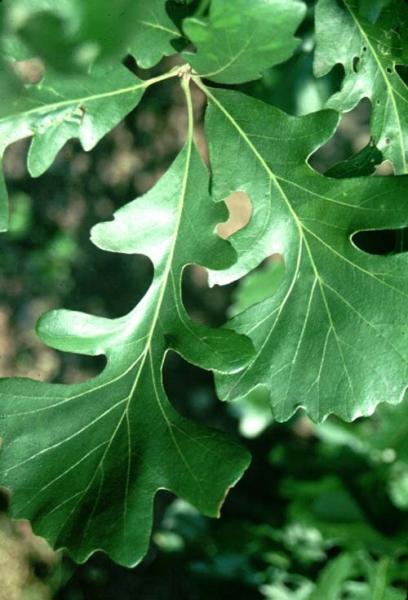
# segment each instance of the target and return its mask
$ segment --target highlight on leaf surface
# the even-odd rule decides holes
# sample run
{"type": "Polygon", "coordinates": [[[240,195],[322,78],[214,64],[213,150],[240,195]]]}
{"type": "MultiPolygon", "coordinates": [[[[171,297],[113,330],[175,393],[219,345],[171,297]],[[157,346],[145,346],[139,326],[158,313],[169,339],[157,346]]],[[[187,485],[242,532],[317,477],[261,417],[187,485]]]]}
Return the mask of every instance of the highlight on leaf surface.
{"type": "Polygon", "coordinates": [[[12,491],[11,515],[15,518],[29,518],[37,534],[44,536],[57,548],[66,547],[76,561],[83,562],[96,550],[102,550],[118,563],[127,566],[135,565],[147,551],[151,528],[154,496],[159,489],[167,489],[185,499],[208,516],[217,516],[227,491],[241,476],[249,461],[248,452],[229,436],[195,424],[182,417],[173,409],[164,392],[161,371],[166,353],[171,348],[196,365],[222,373],[240,371],[254,352],[248,339],[232,331],[211,329],[190,320],[182,304],[180,285],[182,270],[186,264],[196,262],[214,269],[226,268],[236,259],[232,247],[213,233],[217,223],[224,219],[227,211],[208,196],[209,175],[190,139],[171,167],[151,191],[117,211],[113,221],[94,226],[91,238],[97,246],[111,252],[142,253],[150,257],[154,266],[154,280],[143,299],[129,314],[115,320],[64,310],[48,312],[39,321],[38,334],[45,343],[60,350],[90,355],[105,354],[108,363],[100,375],[82,383],[63,385],[13,378],[0,380],[0,407],[3,443],[0,470],[0,482],[12,491]]]}

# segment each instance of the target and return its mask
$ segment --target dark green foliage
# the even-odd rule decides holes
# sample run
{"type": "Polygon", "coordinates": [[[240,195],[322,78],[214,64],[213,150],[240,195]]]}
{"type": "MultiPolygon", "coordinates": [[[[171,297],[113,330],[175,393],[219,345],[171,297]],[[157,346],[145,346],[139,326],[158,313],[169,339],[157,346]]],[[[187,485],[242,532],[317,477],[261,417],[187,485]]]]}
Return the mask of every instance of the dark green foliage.
{"type": "MultiPolygon", "coordinates": [[[[158,490],[170,490],[183,500],[171,504],[168,523],[186,512],[203,535],[213,535],[194,510],[216,517],[227,493],[248,466],[248,453],[234,438],[183,418],[169,401],[163,386],[163,363],[170,350],[192,364],[214,372],[219,394],[243,420],[249,415],[262,414],[253,436],[274,419],[285,422],[301,407],[318,423],[333,413],[348,421],[372,414],[379,403],[400,404],[407,384],[407,267],[405,230],[408,225],[407,175],[407,89],[401,69],[407,66],[407,3],[319,0],[313,22],[313,3],[299,0],[206,1],[101,2],[19,0],[1,4],[2,100],[0,120],[0,157],[14,141],[32,137],[27,163],[33,178],[45,173],[67,141],[77,137],[87,152],[136,108],[142,111],[146,89],[179,77],[185,98],[185,142],[156,185],[92,227],[91,239],[98,248],[117,254],[144,255],[154,273],[143,295],[130,300],[128,313],[112,319],[75,310],[54,310],[41,317],[36,330],[41,341],[64,352],[108,359],[99,374],[79,383],[45,383],[31,379],[7,378],[0,380],[0,483],[12,491],[11,515],[32,520],[34,530],[81,562],[100,549],[122,565],[134,566],[147,551],[153,518],[153,502],[158,490]],[[234,317],[222,328],[210,328],[188,316],[182,293],[183,270],[192,263],[208,268],[211,284],[226,285],[249,275],[238,293],[234,317]],[[334,136],[342,114],[352,109],[365,97],[372,101],[371,142],[320,175],[310,165],[310,156],[334,136]],[[250,222],[225,242],[215,234],[217,224],[226,220],[225,199],[234,192],[246,192],[252,207],[250,222]],[[205,98],[209,166],[204,165],[194,140],[193,88],[205,98]],[[368,251],[358,236],[386,230],[394,232],[397,242],[390,252],[368,251]],[[36,83],[18,80],[19,62],[40,56],[44,73],[36,83]],[[305,116],[290,116],[270,105],[270,89],[283,107],[294,107],[305,116]],[[391,161],[396,177],[378,177],[375,173],[383,160],[391,161]],[[289,58],[291,76],[302,81],[278,90],[289,58]],[[145,70],[176,54],[172,67],[151,73],[145,70]],[[272,270],[251,272],[272,255],[276,257],[272,270]],[[318,86],[310,72],[315,39],[314,73],[326,82],[318,86]],[[336,87],[338,65],[345,70],[339,91],[336,87]]],[[[201,549],[191,567],[196,576],[230,574],[257,596],[307,599],[351,597],[398,600],[400,538],[392,531],[390,543],[376,521],[370,505],[370,485],[345,477],[351,451],[356,464],[369,465],[391,511],[406,511],[406,458],[397,458],[396,443],[373,449],[363,427],[356,429],[358,442],[353,445],[347,426],[332,420],[318,428],[308,422],[311,481],[305,481],[295,452],[275,443],[270,460],[280,488],[257,516],[258,527],[239,525],[239,531],[261,550],[261,565],[252,564],[251,550],[219,550],[234,555],[220,563],[201,549]],[[321,466],[325,453],[340,466],[331,473],[321,466]],[[379,468],[373,456],[392,456],[387,466],[379,468]],[[290,462],[293,473],[282,477],[281,461],[290,462]]],[[[193,542],[165,522],[155,538],[162,550],[181,552],[193,542]]],[[[10,244],[25,238],[31,225],[25,195],[14,209],[10,244]]],[[[0,180],[0,228],[6,231],[8,215],[5,184],[0,180]]],[[[61,254],[72,267],[71,246],[64,240],[61,254]]],[[[392,422],[389,405],[378,413],[384,424],[392,422]]],[[[228,548],[231,536],[227,527],[221,530],[228,548]]]]}

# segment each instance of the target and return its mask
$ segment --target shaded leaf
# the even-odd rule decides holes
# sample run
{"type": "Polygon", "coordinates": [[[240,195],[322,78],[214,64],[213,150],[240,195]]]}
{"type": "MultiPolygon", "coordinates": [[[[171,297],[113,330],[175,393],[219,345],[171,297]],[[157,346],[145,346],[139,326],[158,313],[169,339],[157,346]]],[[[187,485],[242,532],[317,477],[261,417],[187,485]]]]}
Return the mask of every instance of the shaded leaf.
{"type": "Polygon", "coordinates": [[[342,178],[347,178],[367,176],[375,173],[375,167],[380,164],[383,160],[382,154],[371,140],[364,148],[354,155],[347,159],[335,165],[325,172],[325,177],[342,178]]]}
{"type": "Polygon", "coordinates": [[[359,0],[358,4],[359,10],[359,14],[364,18],[372,22],[375,23],[384,8],[390,5],[391,0],[359,0]]]}
{"type": "Polygon", "coordinates": [[[216,82],[229,84],[245,82],[260,77],[262,71],[286,60],[292,55],[299,42],[293,35],[305,15],[306,7],[303,2],[296,0],[236,0],[232,3],[228,0],[212,0],[209,18],[192,18],[184,20],[183,31],[196,47],[196,53],[185,53],[185,58],[192,66],[197,73],[216,82]]]}
{"type": "Polygon", "coordinates": [[[191,141],[152,191],[116,212],[114,221],[97,225],[92,232],[92,241],[101,248],[115,252],[147,254],[153,262],[155,271],[153,282],[143,300],[126,316],[113,320],[65,310],[53,311],[44,315],[37,326],[42,341],[57,349],[89,355],[107,355],[107,366],[98,377],[78,384],[60,385],[20,379],[5,379],[0,382],[0,407],[3,443],[0,482],[13,492],[11,510],[14,518],[30,518],[36,532],[58,547],[66,547],[77,561],[83,562],[96,549],[104,550],[118,563],[129,566],[136,564],[147,550],[152,520],[153,499],[158,489],[168,489],[191,503],[207,516],[217,516],[227,489],[235,483],[248,464],[248,453],[230,437],[187,421],[173,409],[164,392],[161,371],[166,353],[171,348],[196,365],[219,372],[233,372],[241,369],[253,353],[250,341],[230,331],[214,330],[190,321],[181,302],[180,279],[185,263],[196,262],[221,269],[234,261],[234,252],[228,243],[218,238],[212,231],[227,211],[223,205],[214,204],[207,195],[208,174],[191,141]]]}
{"type": "Polygon", "coordinates": [[[339,600],[342,596],[342,590],[344,582],[360,574],[356,568],[355,561],[355,557],[350,553],[343,552],[335,558],[331,560],[319,574],[317,585],[308,600],[319,600],[325,595],[332,600],[339,600]]]}
{"type": "Polygon", "coordinates": [[[282,254],[285,265],[285,278],[275,294],[234,318],[228,327],[251,336],[257,351],[256,356],[240,374],[227,377],[217,376],[219,393],[224,400],[242,397],[260,384],[269,389],[274,416],[279,420],[287,420],[299,406],[303,406],[314,420],[323,420],[331,411],[347,420],[372,412],[380,401],[398,402],[402,397],[408,372],[407,363],[408,357],[406,315],[408,286],[406,254],[379,256],[366,254],[355,247],[351,240],[353,233],[361,230],[405,227],[408,221],[407,178],[379,178],[331,179],[314,172],[306,162],[307,157],[333,134],[340,116],[330,110],[302,117],[290,117],[274,108],[235,92],[208,89],[201,85],[208,95],[207,129],[214,180],[213,190],[216,198],[221,199],[238,190],[245,192],[252,200],[253,210],[249,224],[230,238],[240,258],[228,271],[210,274],[212,283],[225,283],[238,278],[253,268],[264,258],[275,253],[282,254]]]}
{"type": "Polygon", "coordinates": [[[132,38],[129,44],[128,50],[136,59],[141,68],[150,68],[159,62],[163,56],[171,56],[177,52],[172,42],[180,38],[182,34],[170,17],[166,9],[166,0],[151,0],[148,2],[139,2],[136,6],[136,20],[134,24],[132,38]]]}
{"type": "Polygon", "coordinates": [[[340,3],[335,0],[319,0],[316,11],[316,33],[317,43],[314,70],[318,77],[325,75],[338,63],[344,65],[345,75],[341,90],[332,96],[326,104],[326,108],[331,108],[341,111],[348,111],[354,108],[363,97],[367,97],[371,100],[373,109],[372,115],[371,132],[374,143],[383,154],[384,160],[392,160],[396,174],[408,172],[408,89],[396,70],[396,65],[404,64],[402,40],[397,28],[401,26],[401,18],[405,19],[408,14],[408,6],[396,9],[397,0],[393,0],[390,10],[384,9],[375,24],[363,19],[359,13],[356,0],[348,0],[340,3]]]}
{"type": "Polygon", "coordinates": [[[39,56],[55,68],[70,71],[86,70],[96,59],[100,60],[116,58],[122,59],[126,53],[126,49],[131,39],[134,29],[134,21],[138,18],[139,2],[135,3],[131,0],[117,0],[113,3],[109,0],[61,0],[53,4],[46,0],[15,0],[4,5],[5,17],[5,52],[14,59],[19,60],[33,56],[39,56]]]}

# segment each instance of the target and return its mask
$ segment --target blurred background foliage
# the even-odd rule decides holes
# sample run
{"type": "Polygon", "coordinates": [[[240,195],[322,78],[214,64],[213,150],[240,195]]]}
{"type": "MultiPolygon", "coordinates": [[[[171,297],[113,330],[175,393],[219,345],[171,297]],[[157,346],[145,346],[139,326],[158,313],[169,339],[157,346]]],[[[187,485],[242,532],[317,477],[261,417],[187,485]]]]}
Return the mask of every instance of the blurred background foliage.
{"type": "MultiPolygon", "coordinates": [[[[156,498],[154,531],[150,553],[135,570],[121,568],[99,553],[82,566],[74,565],[67,555],[53,553],[43,541],[33,536],[27,523],[11,524],[6,517],[7,497],[4,492],[0,525],[0,597],[9,600],[113,600],[199,600],[232,598],[278,600],[406,600],[408,587],[408,398],[398,406],[381,405],[373,416],[349,424],[332,417],[317,427],[301,411],[286,425],[273,422],[265,390],[259,387],[241,401],[225,406],[216,399],[212,376],[170,353],[165,361],[164,382],[170,399],[179,412],[198,422],[241,436],[254,457],[250,469],[228,496],[219,522],[202,517],[193,507],[163,491],[156,498]]],[[[146,192],[167,169],[184,143],[186,119],[184,100],[178,82],[166,81],[148,90],[140,106],[88,155],[75,141],[67,144],[49,171],[33,181],[25,169],[26,142],[15,144],[5,154],[5,168],[11,199],[11,231],[0,236],[0,376],[18,375],[68,383],[93,376],[103,368],[103,359],[58,353],[42,345],[35,336],[35,322],[45,310],[62,307],[113,317],[126,313],[142,298],[152,279],[152,265],[146,257],[104,253],[89,242],[90,226],[110,218],[115,209],[146,192]]],[[[344,73],[340,67],[321,80],[313,78],[313,2],[308,2],[308,16],[298,32],[303,41],[292,60],[266,72],[260,80],[237,88],[291,113],[298,115],[321,109],[329,95],[339,88],[344,73]]],[[[275,291],[284,275],[284,260],[275,254],[237,286],[208,288],[205,270],[192,265],[186,269],[183,282],[184,301],[191,318],[215,327],[275,291]]],[[[356,176],[370,172],[385,174],[393,172],[370,141],[370,102],[366,100],[344,117],[333,139],[310,158],[311,167],[332,177],[356,176]]],[[[406,250],[394,231],[358,240],[362,248],[378,254],[406,250]]],[[[250,218],[250,201],[241,197],[230,198],[231,221],[219,231],[225,238],[250,218]]],[[[193,89],[197,145],[206,159],[203,130],[204,100],[199,90],[193,89]]],[[[125,64],[142,78],[155,75],[174,65],[174,59],[166,59],[154,70],[142,72],[131,58],[125,64]]],[[[363,1],[360,10],[372,10],[363,1]]]]}

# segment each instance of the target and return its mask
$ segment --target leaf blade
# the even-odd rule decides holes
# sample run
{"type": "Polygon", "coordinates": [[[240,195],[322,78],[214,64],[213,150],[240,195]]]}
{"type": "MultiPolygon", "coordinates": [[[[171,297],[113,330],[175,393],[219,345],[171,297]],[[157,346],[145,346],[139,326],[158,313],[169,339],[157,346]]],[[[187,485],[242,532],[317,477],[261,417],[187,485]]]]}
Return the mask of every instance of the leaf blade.
{"type": "Polygon", "coordinates": [[[223,272],[211,273],[212,283],[224,283],[240,277],[270,255],[281,254],[285,263],[285,278],[275,294],[234,318],[227,327],[251,337],[256,349],[256,357],[237,375],[215,377],[221,398],[230,400],[244,396],[259,384],[269,389],[274,416],[279,420],[286,420],[300,407],[304,407],[313,420],[322,420],[332,412],[347,420],[371,413],[380,401],[399,402],[405,389],[408,354],[403,317],[408,290],[404,254],[389,256],[368,255],[355,247],[351,240],[353,233],[363,230],[404,227],[407,221],[406,177],[339,179],[327,178],[313,171],[306,163],[307,156],[333,134],[339,116],[329,111],[298,118],[290,117],[263,103],[231,91],[206,89],[211,106],[207,113],[207,127],[216,198],[220,200],[234,191],[245,191],[254,205],[249,225],[230,238],[240,257],[237,264],[223,272]],[[381,301],[380,307],[371,299],[379,297],[381,301]]]}
{"type": "Polygon", "coordinates": [[[305,14],[306,6],[296,0],[285,2],[281,0],[254,0],[250,3],[243,0],[236,0],[233,4],[225,0],[212,0],[209,19],[190,18],[184,20],[183,29],[187,36],[196,45],[197,53],[185,52],[184,57],[199,75],[217,82],[229,84],[246,82],[258,78],[263,70],[286,60],[293,54],[299,42],[293,36],[305,14]],[[270,36],[272,28],[275,34],[270,36]]]}
{"type": "Polygon", "coordinates": [[[0,381],[3,444],[0,475],[2,483],[13,491],[11,510],[14,518],[30,518],[35,531],[59,547],[66,547],[77,562],[83,562],[97,549],[107,552],[117,563],[134,566],[147,550],[152,520],[153,499],[158,489],[168,489],[192,503],[206,515],[217,516],[227,489],[237,481],[248,464],[248,453],[229,436],[192,423],[178,414],[168,401],[162,383],[161,370],[165,355],[171,349],[192,355],[190,335],[201,349],[199,363],[205,367],[229,372],[241,368],[252,352],[249,341],[232,332],[227,335],[190,322],[182,305],[180,286],[181,270],[192,257],[214,267],[224,267],[234,259],[234,253],[227,243],[217,238],[210,228],[225,211],[207,197],[208,174],[196,150],[188,143],[170,169],[150,193],[118,210],[113,221],[97,225],[92,232],[93,243],[109,251],[144,252],[151,258],[155,268],[153,283],[140,303],[128,315],[114,320],[68,311],[53,311],[43,316],[38,325],[38,333],[43,341],[62,350],[92,355],[105,354],[108,360],[106,368],[96,378],[74,385],[46,384],[30,380],[8,379],[0,381]],[[210,205],[211,215],[195,226],[196,235],[191,237],[192,219],[197,216],[197,198],[210,205]],[[217,349],[222,341],[226,346],[225,353],[217,356],[207,348],[211,340],[217,349]],[[159,219],[161,236],[152,235],[152,229],[159,219]],[[231,361],[228,347],[236,350],[231,361]]]}

